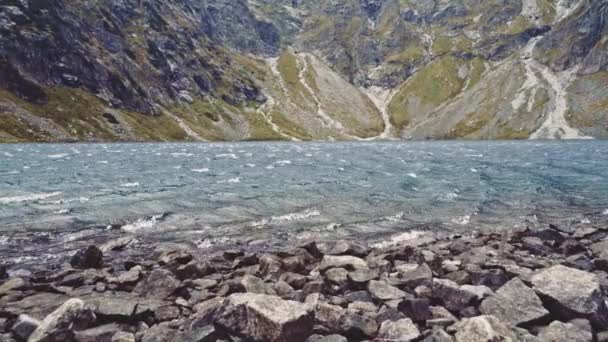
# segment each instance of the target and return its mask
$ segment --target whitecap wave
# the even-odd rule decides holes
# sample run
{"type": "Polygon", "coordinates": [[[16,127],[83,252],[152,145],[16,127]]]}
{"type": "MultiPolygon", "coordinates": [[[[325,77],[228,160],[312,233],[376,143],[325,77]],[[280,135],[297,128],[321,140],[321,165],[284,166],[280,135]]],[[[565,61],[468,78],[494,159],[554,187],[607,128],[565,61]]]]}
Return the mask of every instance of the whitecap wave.
{"type": "Polygon", "coordinates": [[[412,178],[418,178],[417,174],[413,173],[408,173],[407,175],[412,178]]]}
{"type": "Polygon", "coordinates": [[[37,201],[58,196],[62,194],[62,192],[54,192],[50,193],[37,193],[18,196],[8,197],[0,197],[0,204],[19,203],[24,202],[37,201]]]}
{"type": "Polygon", "coordinates": [[[4,156],[9,157],[13,157],[14,155],[8,152],[4,152],[4,156]]]}
{"type": "Polygon", "coordinates": [[[207,168],[202,168],[200,169],[191,169],[191,172],[200,173],[205,173],[211,171],[207,168]]]}
{"type": "Polygon", "coordinates": [[[133,182],[131,183],[125,183],[120,185],[120,187],[122,187],[129,188],[140,187],[140,183],[138,182],[133,182]]]}
{"type": "Polygon", "coordinates": [[[124,225],[121,228],[122,231],[130,233],[134,233],[140,230],[144,229],[148,229],[154,227],[158,223],[162,221],[167,215],[165,214],[161,214],[139,219],[132,223],[124,225]]]}
{"type": "Polygon", "coordinates": [[[468,225],[470,222],[472,216],[470,215],[464,215],[459,217],[458,217],[451,220],[452,223],[459,225],[468,225]]]}
{"type": "Polygon", "coordinates": [[[313,217],[320,216],[321,212],[315,209],[307,210],[307,211],[291,213],[279,216],[274,216],[260,220],[261,221],[256,221],[250,224],[251,227],[258,227],[267,225],[271,224],[275,224],[302,220],[313,217]]]}
{"type": "Polygon", "coordinates": [[[239,158],[236,154],[232,153],[227,153],[225,154],[218,154],[214,156],[217,158],[224,158],[239,159],[239,158]]]}
{"type": "Polygon", "coordinates": [[[233,183],[240,183],[240,181],[241,181],[239,177],[235,177],[230,179],[218,181],[218,184],[233,183]]]}
{"type": "Polygon", "coordinates": [[[67,157],[70,154],[65,154],[65,153],[63,154],[59,154],[47,155],[48,158],[53,159],[59,159],[67,157]]]}
{"type": "Polygon", "coordinates": [[[391,237],[391,238],[385,241],[379,242],[372,245],[373,247],[378,248],[386,248],[395,246],[414,240],[418,239],[426,235],[428,233],[421,231],[411,231],[403,233],[391,237]]]}
{"type": "Polygon", "coordinates": [[[603,215],[608,216],[608,209],[607,209],[603,211],[602,214],[603,215]]]}

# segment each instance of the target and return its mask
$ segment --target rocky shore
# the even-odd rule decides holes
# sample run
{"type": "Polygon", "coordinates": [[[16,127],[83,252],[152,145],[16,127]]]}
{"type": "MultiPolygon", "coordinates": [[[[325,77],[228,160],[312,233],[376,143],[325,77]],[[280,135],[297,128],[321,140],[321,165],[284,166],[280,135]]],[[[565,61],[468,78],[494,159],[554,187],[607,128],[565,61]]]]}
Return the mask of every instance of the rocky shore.
{"type": "Polygon", "coordinates": [[[391,245],[371,247],[352,241],[325,243],[309,242],[303,245],[257,251],[235,249],[206,254],[187,245],[159,245],[154,253],[143,259],[129,257],[123,240],[104,246],[91,246],[75,254],[69,263],[56,269],[28,272],[0,270],[0,341],[158,342],[163,341],[307,341],[312,342],[367,341],[483,342],[507,341],[608,341],[608,229],[589,228],[572,231],[553,226],[540,229],[517,229],[505,232],[440,237],[429,234],[391,245]]]}

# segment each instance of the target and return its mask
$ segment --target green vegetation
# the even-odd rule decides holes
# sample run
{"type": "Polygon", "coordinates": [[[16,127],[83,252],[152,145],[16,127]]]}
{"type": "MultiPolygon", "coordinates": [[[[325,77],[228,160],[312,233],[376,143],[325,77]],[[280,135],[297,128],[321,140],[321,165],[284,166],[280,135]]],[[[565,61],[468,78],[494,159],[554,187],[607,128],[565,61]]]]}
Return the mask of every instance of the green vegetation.
{"type": "Polygon", "coordinates": [[[404,83],[389,105],[389,110],[392,122],[397,128],[402,128],[408,125],[410,120],[410,110],[413,106],[421,113],[430,111],[434,108],[457,95],[462,89],[464,81],[458,77],[458,68],[465,61],[453,56],[447,56],[437,60],[423,68],[404,83]]]}

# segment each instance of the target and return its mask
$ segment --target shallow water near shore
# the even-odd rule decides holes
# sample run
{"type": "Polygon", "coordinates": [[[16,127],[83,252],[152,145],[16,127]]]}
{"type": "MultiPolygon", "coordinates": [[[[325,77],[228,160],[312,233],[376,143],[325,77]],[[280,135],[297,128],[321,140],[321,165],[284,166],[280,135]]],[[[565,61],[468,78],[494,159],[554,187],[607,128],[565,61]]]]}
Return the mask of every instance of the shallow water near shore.
{"type": "Polygon", "coordinates": [[[188,241],[204,248],[254,240],[293,242],[313,238],[319,240],[350,238],[377,241],[420,230],[455,232],[509,228],[526,225],[535,226],[551,223],[575,227],[585,227],[608,221],[608,142],[593,141],[553,142],[444,142],[244,143],[48,144],[0,145],[0,257],[21,265],[62,258],[83,245],[103,242],[123,236],[135,236],[143,243],[166,241],[188,241]]]}

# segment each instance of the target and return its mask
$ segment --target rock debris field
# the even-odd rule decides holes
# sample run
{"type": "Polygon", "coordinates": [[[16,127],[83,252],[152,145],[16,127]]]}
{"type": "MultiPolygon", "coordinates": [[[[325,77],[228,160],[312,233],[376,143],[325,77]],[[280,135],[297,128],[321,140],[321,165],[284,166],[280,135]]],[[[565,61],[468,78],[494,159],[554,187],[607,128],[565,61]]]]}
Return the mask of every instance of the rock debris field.
{"type": "Polygon", "coordinates": [[[537,229],[518,229],[496,233],[475,233],[464,236],[438,236],[430,233],[389,247],[373,248],[356,242],[308,243],[294,247],[270,248],[253,252],[245,248],[209,253],[187,245],[159,244],[149,258],[131,257],[124,239],[101,246],[91,246],[76,253],[67,265],[29,271],[2,268],[0,278],[0,341],[56,342],[73,341],[83,342],[240,341],[326,342],[357,341],[493,342],[502,341],[608,341],[608,310],[606,296],[608,289],[608,230],[593,228],[570,231],[551,226],[537,229]]]}

